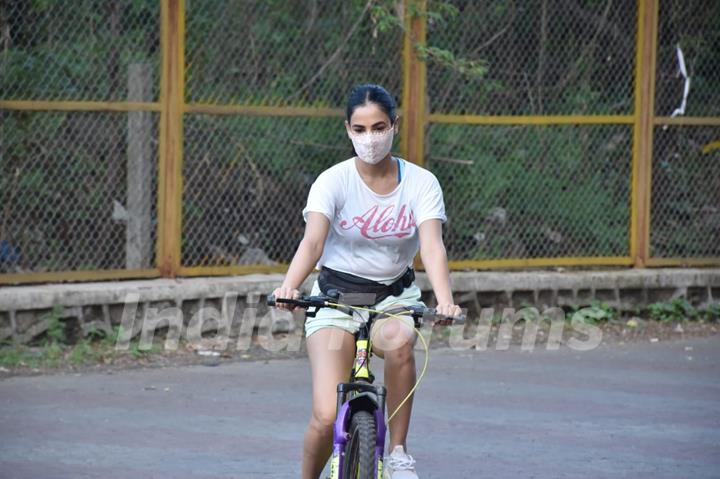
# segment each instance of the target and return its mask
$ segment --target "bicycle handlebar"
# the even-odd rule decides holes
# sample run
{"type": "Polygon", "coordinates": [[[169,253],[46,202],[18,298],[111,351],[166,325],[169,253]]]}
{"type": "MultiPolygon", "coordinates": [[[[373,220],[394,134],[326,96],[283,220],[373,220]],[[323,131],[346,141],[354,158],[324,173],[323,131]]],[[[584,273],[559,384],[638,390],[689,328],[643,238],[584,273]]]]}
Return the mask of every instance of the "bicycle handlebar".
{"type": "MultiPolygon", "coordinates": [[[[288,304],[305,309],[312,307],[319,308],[324,308],[324,307],[341,310],[346,312],[354,306],[342,304],[332,297],[322,295],[316,296],[302,295],[299,299],[279,298],[276,299],[274,295],[267,295],[267,305],[271,307],[276,307],[277,303],[288,304]]],[[[438,314],[435,308],[427,308],[419,306],[407,306],[403,305],[402,307],[410,311],[413,318],[417,320],[426,319],[435,319],[434,323],[442,325],[457,324],[464,324],[466,319],[465,315],[455,316],[446,316],[438,314]]]]}

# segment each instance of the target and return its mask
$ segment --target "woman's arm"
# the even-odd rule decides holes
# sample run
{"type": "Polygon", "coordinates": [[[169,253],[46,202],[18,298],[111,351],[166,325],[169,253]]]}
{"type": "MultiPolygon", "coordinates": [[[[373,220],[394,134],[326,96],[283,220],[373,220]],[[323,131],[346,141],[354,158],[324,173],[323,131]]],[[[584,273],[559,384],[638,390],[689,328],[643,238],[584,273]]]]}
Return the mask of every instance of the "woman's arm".
{"type": "Polygon", "coordinates": [[[442,238],[442,226],[439,219],[428,219],[419,225],[420,252],[421,258],[438,303],[437,310],[439,314],[450,316],[457,316],[461,314],[461,310],[454,302],[451,291],[446,251],[442,238]]]}
{"type": "Polygon", "coordinates": [[[316,212],[309,212],[308,216],[303,239],[301,241],[289,267],[282,285],[274,291],[275,298],[295,298],[299,297],[299,293],[298,289],[312,271],[323,252],[325,241],[329,231],[330,223],[328,219],[324,214],[316,212]]]}
{"type": "Polygon", "coordinates": [[[292,260],[282,286],[297,289],[312,271],[323,252],[325,241],[329,231],[330,224],[328,219],[324,214],[310,211],[303,238],[292,260]]]}

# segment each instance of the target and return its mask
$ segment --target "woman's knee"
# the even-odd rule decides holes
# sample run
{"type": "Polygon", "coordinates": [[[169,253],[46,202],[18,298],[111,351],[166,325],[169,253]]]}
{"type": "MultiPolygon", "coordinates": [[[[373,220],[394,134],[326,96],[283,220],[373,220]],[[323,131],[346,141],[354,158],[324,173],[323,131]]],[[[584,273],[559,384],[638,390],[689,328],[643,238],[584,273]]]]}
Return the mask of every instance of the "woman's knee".
{"type": "Polygon", "coordinates": [[[336,406],[333,404],[332,406],[328,405],[314,405],[313,408],[311,420],[311,425],[317,430],[325,432],[332,429],[335,420],[336,412],[336,406]]]}
{"type": "Polygon", "coordinates": [[[409,354],[412,355],[412,351],[416,335],[413,327],[400,319],[390,318],[377,325],[373,330],[373,345],[383,352],[383,356],[387,357],[389,353],[395,356],[399,355],[405,357],[409,354]]]}

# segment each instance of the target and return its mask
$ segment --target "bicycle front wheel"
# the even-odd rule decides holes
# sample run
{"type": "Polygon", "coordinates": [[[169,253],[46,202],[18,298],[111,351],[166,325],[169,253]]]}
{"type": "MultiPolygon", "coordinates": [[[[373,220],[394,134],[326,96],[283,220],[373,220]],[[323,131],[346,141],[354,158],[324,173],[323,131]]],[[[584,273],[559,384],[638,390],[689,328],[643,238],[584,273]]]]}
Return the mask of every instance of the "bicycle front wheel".
{"type": "Polygon", "coordinates": [[[350,436],[348,443],[346,444],[344,465],[343,478],[348,479],[376,479],[375,466],[375,450],[376,436],[374,415],[367,411],[358,411],[352,416],[349,430],[350,436]]]}

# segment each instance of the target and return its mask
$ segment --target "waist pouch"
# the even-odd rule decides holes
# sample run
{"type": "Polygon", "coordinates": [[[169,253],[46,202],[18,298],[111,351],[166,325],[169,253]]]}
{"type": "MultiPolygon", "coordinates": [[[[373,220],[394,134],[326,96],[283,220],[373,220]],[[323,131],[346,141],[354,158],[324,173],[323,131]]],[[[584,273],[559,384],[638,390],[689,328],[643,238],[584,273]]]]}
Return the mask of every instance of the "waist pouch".
{"type": "MultiPolygon", "coordinates": [[[[318,284],[320,289],[323,294],[328,295],[331,290],[337,290],[337,292],[344,294],[375,294],[374,302],[365,302],[366,305],[376,304],[391,296],[399,296],[404,290],[412,284],[415,278],[414,270],[408,267],[405,273],[398,279],[390,285],[381,283],[354,275],[334,270],[323,266],[318,277],[318,284]]],[[[353,304],[358,306],[361,304],[353,304]]]]}

